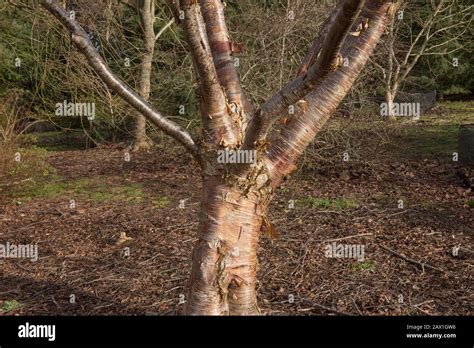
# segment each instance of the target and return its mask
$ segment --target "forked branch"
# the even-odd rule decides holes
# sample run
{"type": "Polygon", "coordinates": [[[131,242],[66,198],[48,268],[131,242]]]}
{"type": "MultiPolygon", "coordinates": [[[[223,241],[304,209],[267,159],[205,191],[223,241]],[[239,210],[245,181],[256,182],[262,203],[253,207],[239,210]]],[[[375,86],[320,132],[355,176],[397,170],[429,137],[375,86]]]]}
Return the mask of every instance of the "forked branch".
{"type": "Polygon", "coordinates": [[[339,2],[336,6],[331,15],[325,20],[319,33],[315,40],[303,59],[303,60],[299,69],[297,75],[303,75],[307,73],[309,68],[313,65],[320,52],[323,45],[324,41],[327,36],[330,29],[334,24],[343,3],[344,2],[339,2]]]}
{"type": "Polygon", "coordinates": [[[205,141],[213,144],[228,145],[232,145],[237,142],[236,129],[230,117],[225,95],[219,81],[214,63],[206,30],[206,25],[204,22],[200,6],[196,0],[184,0],[179,3],[180,8],[184,13],[184,18],[181,23],[185,32],[196,72],[199,78],[200,82],[201,111],[203,119],[203,126],[205,133],[205,141]]]}
{"type": "Polygon", "coordinates": [[[267,164],[273,180],[273,185],[277,186],[281,179],[295,169],[295,163],[327,121],[336,108],[348,92],[364,67],[391,18],[398,7],[399,3],[388,0],[367,1],[360,15],[359,24],[363,24],[360,32],[354,32],[345,40],[340,52],[349,63],[332,72],[314,89],[304,98],[304,107],[299,108],[289,119],[270,147],[266,155],[267,164]]]}
{"type": "MultiPolygon", "coordinates": [[[[240,81],[235,64],[234,53],[238,50],[237,46],[231,41],[225,20],[224,7],[222,0],[200,0],[203,17],[205,22],[211,50],[219,81],[225,90],[226,95],[228,102],[236,108],[237,119],[245,117],[238,111],[243,110],[248,116],[253,111],[253,107],[246,99],[243,93],[240,81]]],[[[240,119],[241,123],[246,120],[240,119]]]]}
{"type": "Polygon", "coordinates": [[[344,0],[336,10],[333,20],[329,20],[330,24],[320,49],[319,54],[315,62],[306,73],[297,77],[261,106],[250,123],[246,136],[245,143],[245,147],[249,148],[253,148],[264,142],[273,123],[279,118],[288,114],[288,110],[289,106],[294,105],[311,91],[315,89],[330,73],[338,69],[341,64],[340,49],[359,14],[365,0],[344,0]]]}

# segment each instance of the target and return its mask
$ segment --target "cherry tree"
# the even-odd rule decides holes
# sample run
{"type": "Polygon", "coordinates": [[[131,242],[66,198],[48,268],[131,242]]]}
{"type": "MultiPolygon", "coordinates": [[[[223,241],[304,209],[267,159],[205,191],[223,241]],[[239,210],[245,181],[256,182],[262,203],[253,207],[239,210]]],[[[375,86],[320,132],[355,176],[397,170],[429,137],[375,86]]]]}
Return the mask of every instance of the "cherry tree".
{"type": "Polygon", "coordinates": [[[199,84],[196,91],[199,96],[202,131],[200,135],[192,135],[154,107],[141,95],[129,87],[113,73],[93,45],[81,25],[55,0],[43,0],[42,6],[58,19],[71,34],[71,40],[97,74],[113,93],[117,94],[159,129],[182,145],[193,157],[202,174],[202,192],[198,238],[193,253],[193,262],[185,313],[191,315],[250,315],[259,313],[256,297],[257,245],[262,231],[274,232],[268,213],[268,208],[278,186],[296,167],[296,162],[327,121],[351,87],[365,65],[398,6],[393,0],[339,0],[320,33],[316,37],[293,80],[261,105],[252,105],[241,86],[234,56],[234,44],[231,40],[225,19],[225,4],[220,0],[169,0],[166,5],[172,10],[176,22],[184,31],[199,84]],[[239,161],[239,154],[256,154],[244,157],[252,161],[239,161]],[[279,122],[281,128],[276,133],[275,128],[279,122]],[[230,156],[221,156],[222,152],[229,152],[230,156]],[[278,120],[285,118],[283,127],[278,120]]]}

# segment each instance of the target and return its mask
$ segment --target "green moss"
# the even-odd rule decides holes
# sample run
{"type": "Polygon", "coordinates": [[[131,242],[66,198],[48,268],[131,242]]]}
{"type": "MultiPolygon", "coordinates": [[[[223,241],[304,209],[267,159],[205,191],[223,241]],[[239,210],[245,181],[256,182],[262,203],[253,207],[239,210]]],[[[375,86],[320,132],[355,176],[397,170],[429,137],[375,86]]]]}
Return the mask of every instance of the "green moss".
{"type": "Polygon", "coordinates": [[[55,181],[37,185],[28,189],[23,189],[22,191],[16,192],[16,196],[21,199],[26,200],[33,198],[47,198],[49,199],[67,195],[81,196],[94,201],[100,202],[111,201],[134,202],[141,202],[144,196],[141,184],[134,184],[118,186],[113,187],[107,183],[107,178],[98,176],[91,178],[83,178],[67,182],[63,181],[55,181]]]}
{"type": "Polygon", "coordinates": [[[473,208],[474,208],[474,199],[468,199],[467,202],[468,207],[473,208]]]}
{"type": "Polygon", "coordinates": [[[6,300],[5,302],[4,300],[2,307],[1,306],[1,311],[4,313],[12,311],[19,308],[23,306],[23,304],[22,304],[16,300],[6,300]]]}
{"type": "Polygon", "coordinates": [[[351,268],[355,271],[364,270],[374,270],[376,265],[375,261],[368,260],[363,262],[354,264],[351,268]]]}
{"type": "Polygon", "coordinates": [[[144,197],[143,188],[141,184],[131,184],[129,185],[119,186],[112,188],[111,193],[113,196],[110,200],[117,200],[117,199],[128,202],[133,202],[138,203],[142,202],[144,197]]]}
{"type": "Polygon", "coordinates": [[[169,205],[170,201],[168,197],[164,196],[163,197],[159,197],[153,200],[152,201],[153,205],[158,208],[163,208],[169,205]]]}
{"type": "Polygon", "coordinates": [[[305,197],[307,198],[300,199],[295,201],[296,205],[302,206],[319,209],[333,209],[337,210],[350,209],[357,208],[357,204],[354,200],[344,198],[330,199],[326,199],[314,197],[305,197]]]}

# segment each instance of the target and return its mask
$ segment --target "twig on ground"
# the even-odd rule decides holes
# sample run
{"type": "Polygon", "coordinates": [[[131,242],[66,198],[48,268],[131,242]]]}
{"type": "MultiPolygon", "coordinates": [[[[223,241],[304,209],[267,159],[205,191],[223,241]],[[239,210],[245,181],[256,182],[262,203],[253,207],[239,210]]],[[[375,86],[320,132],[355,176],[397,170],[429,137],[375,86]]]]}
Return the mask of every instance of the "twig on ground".
{"type": "Polygon", "coordinates": [[[404,211],[400,211],[396,213],[395,213],[380,217],[379,220],[382,219],[384,219],[392,217],[403,214],[409,211],[407,210],[402,210],[404,211]]]}
{"type": "Polygon", "coordinates": [[[445,272],[445,270],[441,269],[419,261],[413,259],[400,254],[389,248],[383,245],[379,244],[380,247],[385,250],[405,260],[405,261],[419,265],[422,269],[424,272],[425,268],[426,268],[434,270],[441,272],[445,272]]]}
{"type": "Polygon", "coordinates": [[[338,310],[333,308],[327,307],[323,305],[319,304],[307,299],[304,299],[301,301],[309,303],[313,306],[327,311],[335,313],[340,315],[347,316],[353,316],[353,314],[341,311],[338,310]]]}
{"type": "Polygon", "coordinates": [[[371,236],[374,234],[370,233],[364,233],[362,234],[352,235],[344,237],[322,241],[322,243],[326,243],[338,241],[354,238],[359,237],[367,236],[371,236]]]}

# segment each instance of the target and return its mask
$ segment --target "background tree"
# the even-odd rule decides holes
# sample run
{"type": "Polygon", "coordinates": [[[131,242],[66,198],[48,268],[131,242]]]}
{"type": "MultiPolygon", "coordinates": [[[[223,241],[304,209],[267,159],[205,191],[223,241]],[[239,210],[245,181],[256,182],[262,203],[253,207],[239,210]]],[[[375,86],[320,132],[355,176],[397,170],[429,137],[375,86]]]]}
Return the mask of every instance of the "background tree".
{"type": "MultiPolygon", "coordinates": [[[[141,26],[143,34],[144,52],[142,58],[139,85],[140,94],[144,99],[148,101],[150,96],[152,73],[152,67],[156,41],[158,40],[163,33],[175,20],[170,21],[155,35],[154,25],[156,21],[155,6],[154,0],[138,0],[135,5],[139,11],[141,26]]],[[[151,147],[146,134],[146,119],[138,110],[135,117],[136,121],[134,132],[134,150],[147,149],[151,147]]]]}
{"type": "MultiPolygon", "coordinates": [[[[394,120],[393,105],[395,98],[410,74],[422,57],[433,56],[445,56],[452,55],[461,50],[466,42],[466,36],[469,32],[472,19],[472,12],[474,5],[466,5],[461,1],[433,0],[429,2],[417,2],[403,1],[397,13],[389,24],[387,34],[383,41],[381,62],[375,64],[382,72],[385,99],[387,104],[388,118],[394,120]]],[[[451,65],[460,63],[452,60],[451,65]]]]}
{"type": "Polygon", "coordinates": [[[203,183],[199,232],[193,255],[193,263],[186,314],[255,314],[259,312],[256,299],[257,244],[261,231],[274,232],[268,216],[268,205],[281,181],[296,168],[295,163],[347,93],[362,70],[397,7],[397,3],[386,0],[353,1],[345,0],[339,2],[305,57],[296,77],[260,106],[253,106],[243,92],[234,61],[235,45],[230,38],[224,16],[224,4],[219,0],[195,0],[169,1],[170,6],[185,34],[197,76],[202,126],[202,134],[197,138],[162,114],[114,74],[98,53],[85,31],[56,1],[48,0],[42,5],[70,31],[72,41],[104,83],[114,92],[147,118],[156,126],[187,149],[201,166],[203,183]],[[256,161],[246,164],[218,163],[218,152],[232,150],[257,151],[256,161]],[[280,118],[286,118],[283,129],[269,141],[273,126],[280,118]]]}

